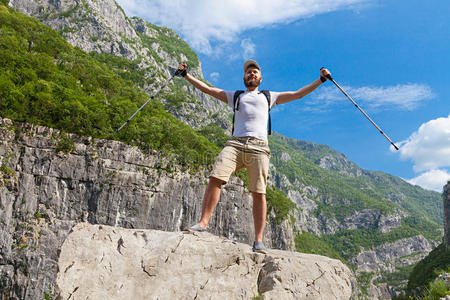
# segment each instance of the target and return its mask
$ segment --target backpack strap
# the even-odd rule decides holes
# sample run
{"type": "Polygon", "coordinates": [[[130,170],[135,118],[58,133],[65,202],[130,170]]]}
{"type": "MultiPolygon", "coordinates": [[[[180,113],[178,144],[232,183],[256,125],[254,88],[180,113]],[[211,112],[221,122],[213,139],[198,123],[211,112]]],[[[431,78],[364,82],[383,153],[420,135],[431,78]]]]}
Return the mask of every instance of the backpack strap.
{"type": "Polygon", "coordinates": [[[236,110],[239,111],[240,97],[240,95],[244,93],[244,91],[242,90],[236,90],[233,97],[233,116],[232,125],[233,123],[232,132],[232,136],[234,133],[235,115],[235,113],[236,110]],[[237,100],[237,104],[236,102],[237,100]]]}
{"type": "Polygon", "coordinates": [[[270,114],[271,106],[271,96],[269,91],[267,90],[263,90],[259,93],[263,93],[265,96],[267,100],[268,104],[268,135],[271,135],[271,118],[270,114]]]}

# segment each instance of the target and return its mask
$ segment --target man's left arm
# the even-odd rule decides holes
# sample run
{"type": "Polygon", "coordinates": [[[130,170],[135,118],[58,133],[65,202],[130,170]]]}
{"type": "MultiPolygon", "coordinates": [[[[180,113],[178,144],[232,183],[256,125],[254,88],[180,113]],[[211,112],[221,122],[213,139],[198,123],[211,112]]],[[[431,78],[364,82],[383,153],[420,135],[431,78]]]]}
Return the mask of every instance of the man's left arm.
{"type": "Polygon", "coordinates": [[[277,105],[280,104],[286,103],[294,100],[299,99],[307,95],[313,91],[324,82],[327,78],[326,76],[332,74],[326,69],[321,69],[320,72],[320,78],[316,80],[310,84],[303,87],[296,91],[284,92],[279,93],[279,95],[277,99],[277,105]]]}

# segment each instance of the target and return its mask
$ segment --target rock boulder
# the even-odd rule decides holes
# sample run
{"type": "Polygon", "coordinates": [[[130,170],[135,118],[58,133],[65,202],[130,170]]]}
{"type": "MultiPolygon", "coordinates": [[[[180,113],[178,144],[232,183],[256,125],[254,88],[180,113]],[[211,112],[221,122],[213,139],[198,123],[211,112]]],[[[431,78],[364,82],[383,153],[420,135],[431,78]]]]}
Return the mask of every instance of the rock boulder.
{"type": "Polygon", "coordinates": [[[254,253],[249,245],[239,243],[207,233],[164,232],[156,230],[130,229],[101,225],[93,225],[86,223],[78,223],[74,227],[62,246],[58,264],[57,286],[62,299],[215,299],[251,299],[259,295],[263,299],[351,299],[355,281],[351,272],[341,261],[322,256],[277,250],[271,250],[268,255],[254,253]]]}

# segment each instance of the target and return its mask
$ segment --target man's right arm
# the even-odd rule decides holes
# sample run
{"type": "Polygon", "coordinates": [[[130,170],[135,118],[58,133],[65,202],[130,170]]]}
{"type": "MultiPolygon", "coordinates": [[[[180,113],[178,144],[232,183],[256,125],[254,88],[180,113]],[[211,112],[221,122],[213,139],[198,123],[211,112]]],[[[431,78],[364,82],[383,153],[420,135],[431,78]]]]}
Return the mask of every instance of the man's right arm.
{"type": "MultiPolygon", "coordinates": [[[[188,73],[186,73],[183,77],[195,87],[207,94],[210,95],[223,102],[228,103],[226,92],[223,90],[215,87],[211,87],[206,84],[203,82],[197,79],[188,73]]],[[[185,64],[181,64],[178,69],[181,73],[185,70],[187,70],[187,65],[185,64]]]]}

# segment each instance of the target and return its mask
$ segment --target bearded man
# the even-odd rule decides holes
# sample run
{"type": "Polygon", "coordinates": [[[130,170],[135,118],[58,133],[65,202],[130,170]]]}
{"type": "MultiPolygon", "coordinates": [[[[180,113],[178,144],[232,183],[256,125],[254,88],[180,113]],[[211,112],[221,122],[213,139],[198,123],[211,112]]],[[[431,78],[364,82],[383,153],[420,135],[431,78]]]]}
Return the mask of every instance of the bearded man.
{"type": "Polygon", "coordinates": [[[258,91],[262,78],[260,65],[254,60],[247,60],[244,64],[244,72],[243,81],[247,90],[239,92],[223,90],[206,84],[187,73],[187,64],[181,64],[178,70],[185,79],[201,91],[229,105],[235,113],[235,123],[233,119],[233,131],[231,139],[227,142],[218,157],[209,178],[209,182],[204,195],[202,207],[202,215],[199,222],[188,229],[188,231],[205,231],[214,209],[219,201],[221,186],[227,183],[232,173],[242,168],[247,168],[249,188],[253,199],[253,215],[255,238],[252,251],[267,254],[267,250],[263,242],[263,234],[266,218],[266,200],[265,196],[270,154],[267,138],[267,126],[270,109],[277,105],[286,103],[301,98],[310,93],[327,80],[327,75],[332,76],[327,69],[321,69],[319,78],[310,84],[303,87],[296,91],[280,92],[258,91]]]}

